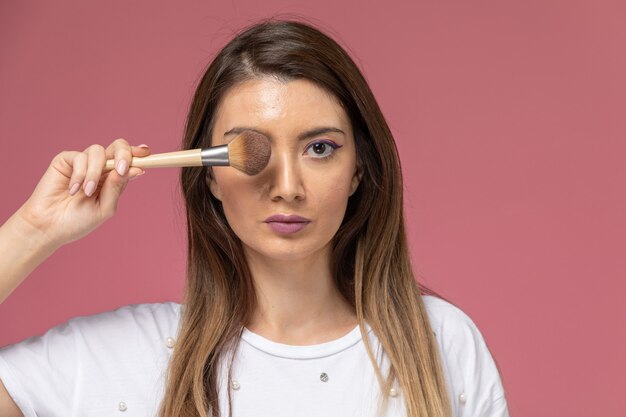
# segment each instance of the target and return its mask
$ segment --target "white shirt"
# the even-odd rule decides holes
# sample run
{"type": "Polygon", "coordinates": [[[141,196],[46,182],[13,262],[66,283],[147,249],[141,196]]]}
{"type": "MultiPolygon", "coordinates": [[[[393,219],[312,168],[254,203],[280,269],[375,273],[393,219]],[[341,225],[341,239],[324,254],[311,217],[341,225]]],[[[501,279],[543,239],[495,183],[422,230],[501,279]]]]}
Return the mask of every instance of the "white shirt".
{"type": "MultiPolygon", "coordinates": [[[[168,303],[130,305],[113,311],[75,319],[51,329],[43,335],[0,349],[0,378],[25,417],[53,417],[86,416],[155,417],[163,395],[166,370],[177,335],[180,312],[180,304],[168,303]]],[[[232,371],[231,390],[233,417],[264,416],[280,417],[307,416],[375,416],[380,395],[377,381],[357,326],[348,334],[331,342],[308,346],[293,346],[276,343],[244,329],[232,371]]],[[[442,354],[443,364],[451,396],[454,415],[460,417],[508,417],[507,406],[499,374],[481,334],[471,319],[458,308],[436,297],[424,296],[424,302],[442,354]]],[[[368,326],[368,338],[384,375],[389,368],[389,362],[375,335],[368,326]]],[[[386,416],[405,417],[402,391],[395,386],[397,396],[390,398],[386,416]]],[[[223,416],[228,416],[227,371],[222,367],[220,374],[220,405],[223,416]]]]}

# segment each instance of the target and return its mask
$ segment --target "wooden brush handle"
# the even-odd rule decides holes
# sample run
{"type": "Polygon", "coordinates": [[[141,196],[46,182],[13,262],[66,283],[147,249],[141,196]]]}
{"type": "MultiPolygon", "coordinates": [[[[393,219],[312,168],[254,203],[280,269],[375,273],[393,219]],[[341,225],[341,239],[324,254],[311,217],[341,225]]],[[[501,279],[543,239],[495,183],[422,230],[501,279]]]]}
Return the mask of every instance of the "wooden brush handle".
{"type": "MultiPolygon", "coordinates": [[[[195,149],[191,150],[187,150],[156,154],[151,155],[144,157],[133,157],[131,163],[130,167],[150,168],[173,167],[181,167],[202,166],[201,153],[201,149],[195,149]]],[[[115,160],[107,160],[106,163],[105,170],[109,171],[115,168],[115,160]]]]}

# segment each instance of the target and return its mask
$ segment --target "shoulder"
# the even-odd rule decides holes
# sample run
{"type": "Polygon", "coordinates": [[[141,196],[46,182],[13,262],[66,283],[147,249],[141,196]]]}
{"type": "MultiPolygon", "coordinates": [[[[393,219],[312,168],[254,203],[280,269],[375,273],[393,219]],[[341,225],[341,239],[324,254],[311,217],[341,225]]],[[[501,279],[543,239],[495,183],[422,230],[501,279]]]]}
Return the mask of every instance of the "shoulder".
{"type": "Polygon", "coordinates": [[[444,336],[448,339],[470,336],[476,336],[478,329],[472,319],[465,312],[455,305],[439,297],[428,295],[424,295],[422,298],[433,330],[438,337],[444,336]]]}
{"type": "MultiPolygon", "coordinates": [[[[493,411],[500,402],[505,404],[504,395],[504,390],[497,365],[487,344],[481,332],[471,317],[457,306],[436,296],[424,295],[422,297],[432,329],[435,334],[441,353],[443,365],[453,394],[465,408],[471,408],[482,411],[476,415],[501,415],[493,411]]],[[[505,409],[502,415],[506,414],[505,409]]]]}
{"type": "Polygon", "coordinates": [[[469,315],[460,308],[450,302],[438,297],[427,295],[422,297],[429,319],[432,329],[443,348],[450,349],[463,347],[468,350],[472,345],[475,349],[488,352],[488,348],[483,335],[474,321],[469,315]]]}
{"type": "Polygon", "coordinates": [[[99,350],[107,350],[111,353],[115,351],[126,352],[139,349],[148,345],[152,346],[165,345],[168,338],[175,338],[177,334],[180,316],[181,305],[171,302],[140,304],[129,305],[98,314],[73,318],[67,324],[74,336],[76,345],[99,350]]]}
{"type": "MultiPolygon", "coordinates": [[[[76,410],[89,409],[93,415],[108,415],[110,410],[122,399],[134,399],[137,409],[154,410],[171,353],[169,338],[176,339],[181,305],[170,302],[161,303],[128,305],[117,309],[97,314],[77,317],[50,329],[46,333],[0,349],[0,378],[26,415],[66,415],[69,403],[76,410]],[[102,403],[102,398],[107,398],[111,403],[102,403]]],[[[144,415],[151,415],[147,410],[144,415]]]]}
{"type": "Polygon", "coordinates": [[[66,356],[80,353],[81,349],[87,352],[107,351],[110,353],[157,342],[161,340],[165,344],[168,337],[176,337],[179,322],[181,306],[173,302],[128,305],[113,310],[91,315],[78,316],[52,328],[42,335],[29,338],[14,345],[3,347],[0,351],[3,355],[16,356],[28,354],[45,354],[40,357],[66,356]]]}
{"type": "Polygon", "coordinates": [[[162,330],[168,330],[178,325],[181,306],[173,302],[164,302],[162,303],[134,304],[125,306],[112,310],[92,315],[82,316],[73,318],[68,321],[68,326],[81,331],[93,331],[98,332],[107,331],[116,332],[128,330],[135,328],[162,330]]]}
{"type": "Polygon", "coordinates": [[[431,327],[442,349],[444,354],[451,354],[464,356],[468,356],[474,353],[479,353],[490,356],[484,337],[471,317],[458,307],[451,303],[443,299],[434,296],[426,295],[422,297],[429,319],[431,327]]]}

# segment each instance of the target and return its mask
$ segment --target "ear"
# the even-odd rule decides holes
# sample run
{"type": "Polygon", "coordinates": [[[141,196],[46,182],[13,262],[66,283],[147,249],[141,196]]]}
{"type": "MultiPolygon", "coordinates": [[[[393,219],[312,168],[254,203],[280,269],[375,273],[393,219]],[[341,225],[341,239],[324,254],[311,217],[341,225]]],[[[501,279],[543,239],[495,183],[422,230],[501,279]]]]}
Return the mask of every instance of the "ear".
{"type": "Polygon", "coordinates": [[[210,190],[213,196],[217,199],[221,201],[221,192],[220,188],[215,179],[211,169],[209,167],[206,172],[205,179],[206,183],[210,190]]]}
{"type": "Polygon", "coordinates": [[[357,189],[359,185],[362,178],[363,173],[360,164],[361,163],[357,163],[356,169],[351,181],[350,188],[349,196],[352,196],[357,189]]]}

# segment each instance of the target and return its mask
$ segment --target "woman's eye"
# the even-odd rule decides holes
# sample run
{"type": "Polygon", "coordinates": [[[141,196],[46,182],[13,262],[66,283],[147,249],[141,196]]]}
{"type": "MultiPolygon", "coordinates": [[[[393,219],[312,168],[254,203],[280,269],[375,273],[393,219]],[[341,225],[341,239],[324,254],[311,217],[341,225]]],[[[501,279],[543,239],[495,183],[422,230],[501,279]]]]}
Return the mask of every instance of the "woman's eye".
{"type": "Polygon", "coordinates": [[[307,147],[306,152],[309,156],[312,156],[316,158],[325,158],[330,156],[334,151],[336,149],[341,146],[334,143],[327,141],[319,141],[311,144],[307,147]]]}

